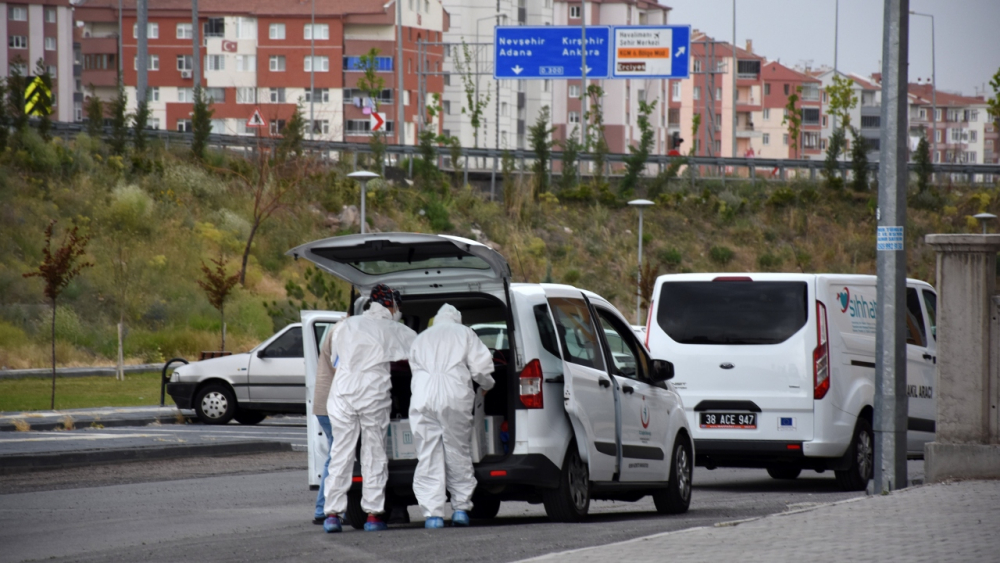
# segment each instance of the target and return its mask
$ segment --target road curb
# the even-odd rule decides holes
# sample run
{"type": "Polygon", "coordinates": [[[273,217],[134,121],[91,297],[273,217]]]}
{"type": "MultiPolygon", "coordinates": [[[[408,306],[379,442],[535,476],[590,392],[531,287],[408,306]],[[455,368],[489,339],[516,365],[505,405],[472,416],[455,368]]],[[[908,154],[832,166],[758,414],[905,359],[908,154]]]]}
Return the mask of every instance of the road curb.
{"type": "MultiPolygon", "coordinates": [[[[103,420],[99,418],[74,419],[72,424],[75,429],[90,428],[131,427],[138,426],[177,424],[186,424],[189,417],[184,416],[184,422],[179,421],[176,415],[139,418],[109,419],[103,420]]],[[[66,429],[63,420],[48,420],[41,422],[33,423],[31,418],[18,419],[30,424],[30,431],[60,431],[66,429]]],[[[0,432],[9,432],[18,431],[17,427],[12,423],[2,422],[0,426],[0,432]]]]}
{"type": "MultiPolygon", "coordinates": [[[[56,374],[57,378],[95,376],[115,376],[117,367],[78,367],[76,368],[56,368],[56,374]]],[[[52,372],[51,368],[0,370],[0,380],[7,379],[16,379],[46,377],[51,378],[52,372]]],[[[125,374],[129,374],[153,372],[162,372],[164,364],[150,364],[128,365],[124,366],[123,370],[125,374]]]]}
{"type": "Polygon", "coordinates": [[[199,444],[142,447],[134,448],[108,449],[7,456],[0,457],[0,475],[21,473],[49,469],[58,469],[134,462],[192,457],[212,457],[294,451],[290,443],[270,441],[241,441],[231,443],[199,444]]]}

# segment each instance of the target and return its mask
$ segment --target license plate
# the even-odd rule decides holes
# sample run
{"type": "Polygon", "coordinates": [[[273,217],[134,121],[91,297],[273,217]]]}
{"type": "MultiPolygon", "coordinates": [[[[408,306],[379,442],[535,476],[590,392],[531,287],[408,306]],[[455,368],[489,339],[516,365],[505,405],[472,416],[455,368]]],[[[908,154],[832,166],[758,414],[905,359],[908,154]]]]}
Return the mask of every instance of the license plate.
{"type": "Polygon", "coordinates": [[[707,429],[756,429],[756,413],[700,413],[700,428],[707,429]]]}

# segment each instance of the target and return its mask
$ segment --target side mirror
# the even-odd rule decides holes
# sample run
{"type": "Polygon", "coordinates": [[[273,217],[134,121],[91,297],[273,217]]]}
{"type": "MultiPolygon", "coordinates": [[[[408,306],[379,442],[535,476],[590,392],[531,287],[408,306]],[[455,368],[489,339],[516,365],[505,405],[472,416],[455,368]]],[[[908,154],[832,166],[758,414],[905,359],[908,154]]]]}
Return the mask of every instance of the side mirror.
{"type": "Polygon", "coordinates": [[[256,355],[257,357],[262,359],[267,357],[267,354],[266,349],[262,349],[258,351],[257,351],[256,355]]]}
{"type": "Polygon", "coordinates": [[[655,382],[661,382],[669,380],[674,377],[674,366],[671,362],[664,360],[652,360],[651,379],[655,382]]]}

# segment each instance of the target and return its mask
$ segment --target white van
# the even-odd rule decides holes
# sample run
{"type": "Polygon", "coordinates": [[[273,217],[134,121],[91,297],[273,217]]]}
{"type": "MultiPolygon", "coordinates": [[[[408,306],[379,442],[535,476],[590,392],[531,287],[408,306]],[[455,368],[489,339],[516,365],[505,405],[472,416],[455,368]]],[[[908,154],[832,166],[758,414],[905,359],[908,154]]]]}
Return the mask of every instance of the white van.
{"type": "MultiPolygon", "coordinates": [[[[485,415],[502,417],[502,451],[475,464],[477,484],[472,517],[493,518],[504,500],[542,502],[551,520],[578,521],[587,514],[591,498],[634,501],[651,494],[659,512],[683,513],[689,506],[694,449],[679,397],[668,381],[674,374],[670,362],[652,360],[624,317],[607,301],[594,293],[562,284],[511,284],[509,266],[499,253],[475,241],[450,236],[407,233],[384,233],[336,237],[305,244],[288,252],[292,257],[308,259],[325,271],[351,283],[363,296],[376,284],[385,283],[401,292],[403,321],[419,333],[446,301],[459,309],[467,326],[504,328],[505,338],[494,338],[494,361],[496,386],[485,398],[485,415]],[[605,331],[618,335],[619,341],[613,355],[605,331]]],[[[411,488],[416,460],[390,460],[386,504],[393,506],[417,504],[411,488]]],[[[310,412],[319,333],[311,328],[317,322],[336,322],[336,316],[312,312],[302,315],[307,378],[307,406],[310,412]]],[[[410,371],[405,362],[392,365],[392,418],[407,418],[410,395],[410,371]]],[[[353,489],[349,492],[348,519],[357,528],[366,520],[360,506],[360,471],[356,464],[353,489]]],[[[322,461],[318,440],[310,440],[311,455],[322,461]]],[[[312,478],[320,465],[313,461],[312,478]]]]}
{"type": "MultiPolygon", "coordinates": [[[[647,325],[647,346],[654,357],[670,357],[678,374],[673,384],[682,396],[697,450],[696,465],[710,467],[764,467],[776,479],[795,479],[803,469],[834,470],[842,488],[862,491],[873,474],[873,410],[875,387],[876,277],[863,275],[742,273],[664,275],[656,279],[647,325]]],[[[936,292],[928,283],[907,279],[907,385],[909,400],[908,455],[922,456],[924,443],[933,440],[935,425],[934,385],[936,357],[936,292]]]]}

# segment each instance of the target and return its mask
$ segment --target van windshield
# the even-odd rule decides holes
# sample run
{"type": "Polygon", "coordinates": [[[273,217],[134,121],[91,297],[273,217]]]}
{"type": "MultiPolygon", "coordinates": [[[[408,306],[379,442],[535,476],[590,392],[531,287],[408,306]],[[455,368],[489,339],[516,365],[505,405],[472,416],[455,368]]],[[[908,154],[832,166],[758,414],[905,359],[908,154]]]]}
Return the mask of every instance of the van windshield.
{"type": "Polygon", "coordinates": [[[707,282],[666,282],[661,289],[657,313],[657,322],[670,338],[681,344],[706,344],[745,345],[778,344],[788,339],[805,325],[807,318],[807,286],[805,282],[784,282],[711,281],[707,282]]]}

